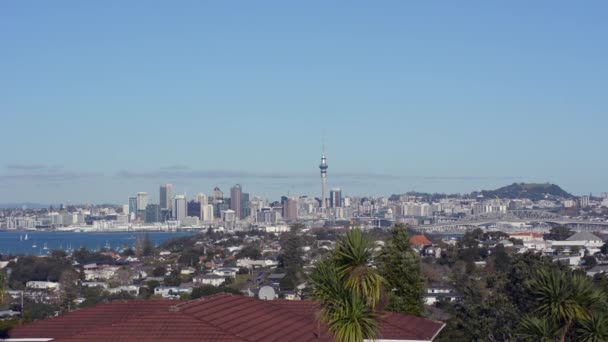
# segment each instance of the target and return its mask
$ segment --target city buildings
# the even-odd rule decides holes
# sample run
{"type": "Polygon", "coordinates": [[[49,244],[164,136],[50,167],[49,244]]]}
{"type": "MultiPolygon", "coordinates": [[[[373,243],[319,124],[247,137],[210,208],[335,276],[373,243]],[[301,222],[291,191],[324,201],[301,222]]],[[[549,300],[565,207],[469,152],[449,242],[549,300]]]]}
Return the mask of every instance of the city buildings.
{"type": "Polygon", "coordinates": [[[233,210],[237,218],[241,219],[242,217],[241,208],[242,202],[241,204],[242,198],[242,189],[240,184],[237,184],[231,188],[230,193],[230,209],[233,210]]]}
{"type": "Polygon", "coordinates": [[[175,220],[180,221],[184,219],[187,215],[187,201],[185,195],[177,195],[174,200],[173,209],[173,217],[175,220]]]}
{"type": "Polygon", "coordinates": [[[337,188],[333,188],[330,192],[330,207],[334,208],[341,207],[342,207],[342,196],[341,189],[337,188]]]}
{"type": "Polygon", "coordinates": [[[160,186],[159,203],[161,209],[165,209],[171,211],[172,211],[173,205],[173,188],[172,184],[164,184],[160,186]]]}

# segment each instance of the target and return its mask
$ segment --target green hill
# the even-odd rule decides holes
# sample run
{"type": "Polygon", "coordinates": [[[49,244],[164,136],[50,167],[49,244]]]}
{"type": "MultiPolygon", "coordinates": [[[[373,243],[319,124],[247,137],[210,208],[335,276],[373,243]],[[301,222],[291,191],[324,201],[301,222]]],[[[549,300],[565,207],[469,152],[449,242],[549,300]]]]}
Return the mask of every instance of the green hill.
{"type": "Polygon", "coordinates": [[[513,183],[513,184],[494,190],[486,190],[470,194],[475,197],[481,194],[482,195],[487,198],[506,198],[510,199],[521,198],[525,198],[536,201],[547,198],[573,198],[573,195],[565,191],[557,185],[546,183],[542,184],[534,183],[513,183]]]}

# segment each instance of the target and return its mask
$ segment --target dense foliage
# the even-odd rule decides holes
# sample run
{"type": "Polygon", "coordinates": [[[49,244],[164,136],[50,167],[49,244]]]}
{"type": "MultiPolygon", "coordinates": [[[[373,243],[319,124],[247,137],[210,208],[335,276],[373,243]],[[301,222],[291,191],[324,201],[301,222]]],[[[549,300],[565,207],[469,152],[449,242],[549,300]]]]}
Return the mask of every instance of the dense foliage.
{"type": "Polygon", "coordinates": [[[391,237],[381,252],[378,259],[378,267],[382,276],[385,278],[388,295],[388,310],[407,314],[422,315],[424,311],[423,303],[424,283],[421,273],[420,257],[416,251],[411,248],[405,225],[397,225],[393,228],[391,237]]]}

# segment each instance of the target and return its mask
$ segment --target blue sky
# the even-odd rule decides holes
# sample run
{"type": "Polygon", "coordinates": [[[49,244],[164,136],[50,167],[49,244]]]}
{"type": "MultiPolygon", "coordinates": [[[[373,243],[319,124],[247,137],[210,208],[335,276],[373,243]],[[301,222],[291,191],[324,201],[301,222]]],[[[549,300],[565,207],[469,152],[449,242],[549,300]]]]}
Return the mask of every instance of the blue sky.
{"type": "Polygon", "coordinates": [[[0,143],[3,149],[0,159],[0,202],[123,202],[136,191],[148,191],[156,202],[160,182],[174,182],[176,192],[209,193],[216,184],[225,190],[237,182],[253,195],[275,197],[286,193],[319,196],[319,166],[322,134],[327,145],[329,186],[342,188],[346,195],[385,195],[408,191],[467,192],[519,182],[553,182],[576,194],[608,191],[608,161],[606,157],[608,118],[607,4],[603,1],[416,2],[410,1],[120,1],[23,1],[0,1],[0,143]]]}

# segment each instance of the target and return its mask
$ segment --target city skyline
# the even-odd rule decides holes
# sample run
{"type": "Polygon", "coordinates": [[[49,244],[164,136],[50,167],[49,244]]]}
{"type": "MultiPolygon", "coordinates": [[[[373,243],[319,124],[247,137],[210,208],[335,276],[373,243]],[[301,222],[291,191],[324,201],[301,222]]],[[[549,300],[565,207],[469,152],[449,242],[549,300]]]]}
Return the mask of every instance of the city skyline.
{"type": "Polygon", "coordinates": [[[324,134],[328,153],[328,189],[340,187],[345,195],[387,195],[409,191],[459,193],[496,188],[515,182],[551,182],[576,195],[607,191],[608,170],[603,139],[608,122],[605,90],[608,70],[604,40],[608,27],[602,15],[608,6],[598,0],[587,6],[549,1],[500,4],[417,4],[389,1],[373,5],[365,2],[288,4],[277,1],[263,4],[183,2],[180,6],[161,2],[122,4],[119,11],[105,4],[65,1],[31,4],[26,1],[0,3],[0,37],[5,51],[0,63],[0,117],[4,120],[0,144],[6,148],[0,161],[0,203],[15,202],[65,203],[121,203],[138,192],[157,193],[159,184],[173,183],[173,193],[210,193],[216,185],[226,192],[235,184],[241,184],[250,194],[273,198],[289,194],[319,197],[319,142],[324,134]]]}

